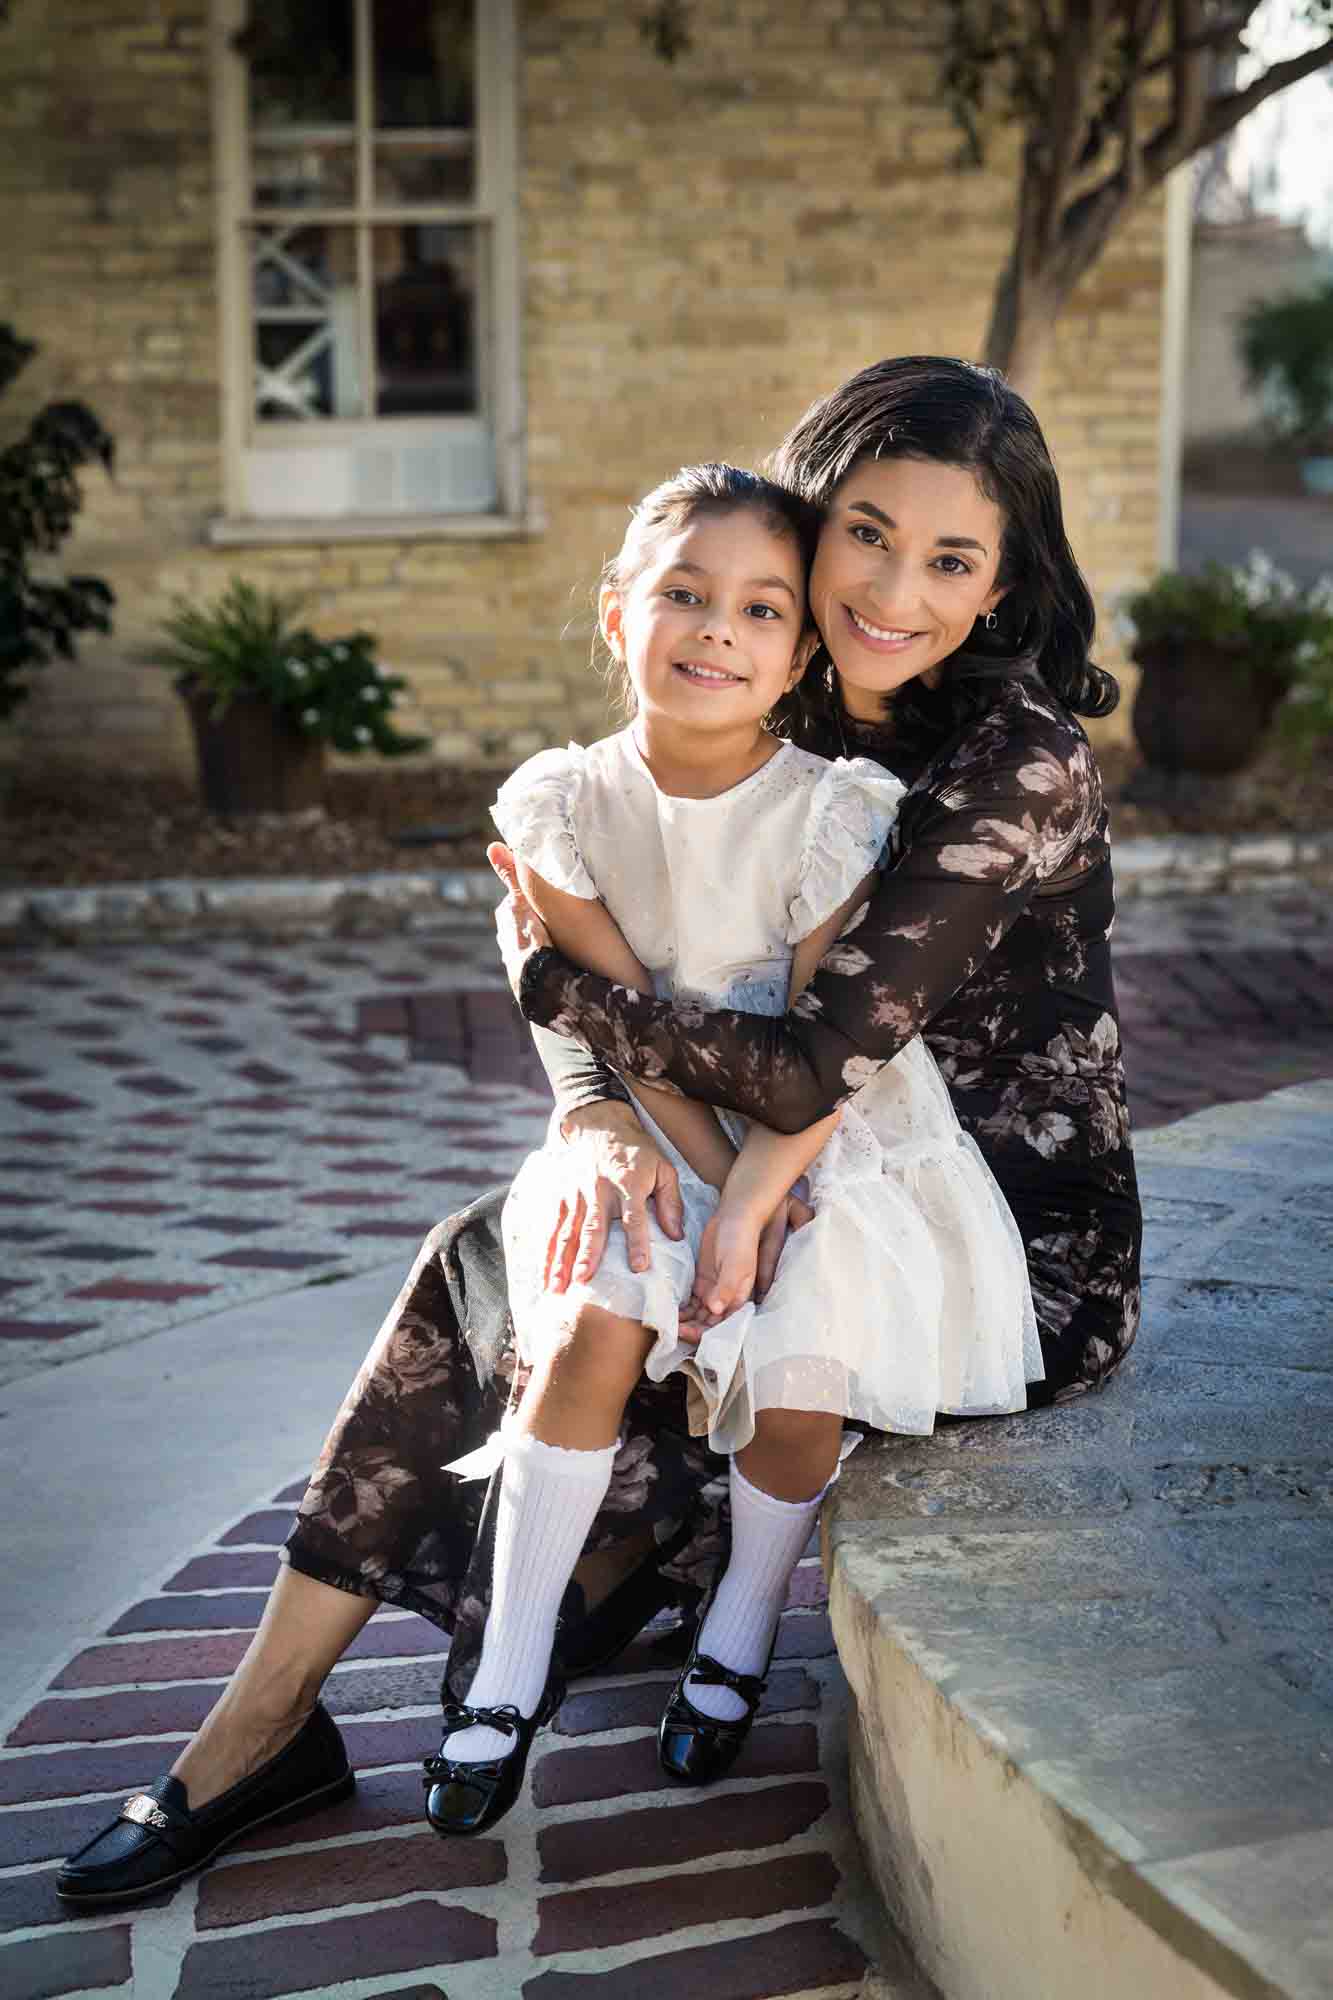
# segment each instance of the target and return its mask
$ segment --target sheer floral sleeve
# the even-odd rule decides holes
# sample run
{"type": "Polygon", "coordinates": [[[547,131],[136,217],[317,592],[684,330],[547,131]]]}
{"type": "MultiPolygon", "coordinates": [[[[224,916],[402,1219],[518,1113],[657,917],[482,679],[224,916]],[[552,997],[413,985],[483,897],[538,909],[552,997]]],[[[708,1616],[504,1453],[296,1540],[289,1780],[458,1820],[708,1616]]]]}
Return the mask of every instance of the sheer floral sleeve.
{"type": "Polygon", "coordinates": [[[928,767],[903,801],[888,867],[860,923],[831,950],[795,1008],[779,1019],[654,1000],[583,973],[551,949],[534,954],[524,969],[519,1002],[528,1019],[576,1040],[615,1070],[740,1112],[783,1132],[797,1132],[826,1114],[871,1077],[970,980],[1046,882],[1096,865],[1104,856],[1100,786],[1087,741],[1077,723],[1041,690],[1014,681],[971,729],[928,767]]]}

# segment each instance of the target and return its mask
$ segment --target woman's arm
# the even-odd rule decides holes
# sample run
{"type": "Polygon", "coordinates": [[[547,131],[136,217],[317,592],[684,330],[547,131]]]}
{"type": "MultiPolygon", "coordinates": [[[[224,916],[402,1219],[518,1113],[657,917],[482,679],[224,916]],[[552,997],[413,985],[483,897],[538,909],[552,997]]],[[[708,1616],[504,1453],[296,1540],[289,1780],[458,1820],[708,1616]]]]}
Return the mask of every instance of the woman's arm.
{"type": "Polygon", "coordinates": [[[796,1133],[826,1115],[895,1055],[976,971],[1048,878],[1095,828],[1098,810],[1097,780],[1082,733],[1039,712],[1040,734],[1015,741],[992,729],[975,745],[963,745],[938,789],[915,800],[900,854],[882,875],[864,916],[826,955],[808,990],[781,1019],[660,1002],[607,987],[546,951],[534,951],[522,965],[517,988],[525,1016],[575,1038],[631,1076],[645,1071],[704,1101],[727,1106],[784,1133],[796,1133]]]}
{"type": "MultiPolygon", "coordinates": [[[[652,993],[652,976],[635,955],[604,903],[555,888],[527,865],[519,863],[518,878],[522,892],[548,930],[554,945],[577,965],[639,995],[652,993]]],[[[639,1081],[638,1088],[653,1119],[700,1178],[721,1189],[737,1154],[709,1106],[639,1081]]]]}

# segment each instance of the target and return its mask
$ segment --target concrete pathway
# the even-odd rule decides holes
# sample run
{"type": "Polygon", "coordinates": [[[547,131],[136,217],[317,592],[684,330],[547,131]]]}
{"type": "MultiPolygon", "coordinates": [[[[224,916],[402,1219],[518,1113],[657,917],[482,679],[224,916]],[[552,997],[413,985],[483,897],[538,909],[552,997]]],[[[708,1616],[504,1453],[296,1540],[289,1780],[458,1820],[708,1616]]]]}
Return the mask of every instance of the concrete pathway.
{"type": "MultiPolygon", "coordinates": [[[[845,1809],[844,1684],[832,1652],[817,1563],[799,1571],[767,1714],[740,1775],[701,1799],[660,1789],[651,1733],[671,1671],[669,1652],[645,1645],[572,1697],[533,1761],[531,1795],[491,1841],[443,1845],[421,1831],[419,1758],[434,1745],[441,1640],[423,1621],[381,1611],[330,1688],[364,1781],[354,1804],[231,1857],[154,1909],[69,1922],[50,1892],[54,1861],[131,1788],[155,1775],[215,1696],[258,1617],[290,1508],[333,1409],[427,1226],[505,1172],[542,1124],[544,1101],[521,1028],[492,966],[489,926],[464,921],[448,931],[368,943],[131,945],[0,958],[0,1238],[5,1244],[0,1432],[6,1491],[22,1499],[6,1516],[0,1795],[0,1992],[24,1996],[132,1992],[137,1996],[430,1995],[619,2000],[651,1978],[701,2000],[854,1993],[867,1959],[888,1962],[845,1809]]],[[[1140,1126],[1164,1122],[1186,1103],[1255,1095],[1270,1084],[1333,1071],[1329,918],[1316,897],[1133,903],[1122,920],[1120,977],[1140,1126]]],[[[913,1976],[896,1966],[882,1992],[907,2000],[913,1976]]]]}

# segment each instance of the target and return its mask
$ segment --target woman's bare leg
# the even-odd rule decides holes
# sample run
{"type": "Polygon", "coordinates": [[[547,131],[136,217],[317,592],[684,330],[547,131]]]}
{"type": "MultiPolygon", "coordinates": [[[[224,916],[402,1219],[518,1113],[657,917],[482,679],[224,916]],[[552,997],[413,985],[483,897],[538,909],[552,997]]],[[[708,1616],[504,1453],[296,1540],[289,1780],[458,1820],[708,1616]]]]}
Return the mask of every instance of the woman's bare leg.
{"type": "Polygon", "coordinates": [[[186,1787],[191,1810],[197,1810],[273,1757],[293,1738],[312,1711],[326,1677],[377,1608],[378,1600],[328,1586],[284,1564],[278,1575],[255,1636],[214,1708],[171,1769],[186,1787]]]}

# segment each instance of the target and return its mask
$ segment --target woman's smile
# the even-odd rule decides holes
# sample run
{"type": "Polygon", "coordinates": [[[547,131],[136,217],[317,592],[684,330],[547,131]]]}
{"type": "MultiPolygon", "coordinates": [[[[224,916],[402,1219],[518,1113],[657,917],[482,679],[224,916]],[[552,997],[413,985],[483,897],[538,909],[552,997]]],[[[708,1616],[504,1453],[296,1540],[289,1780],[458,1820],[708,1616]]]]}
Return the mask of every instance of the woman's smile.
{"type": "Polygon", "coordinates": [[[898,652],[924,635],[916,630],[884,628],[877,626],[861,615],[849,604],[844,609],[857,637],[877,651],[884,652],[898,652]]]}

